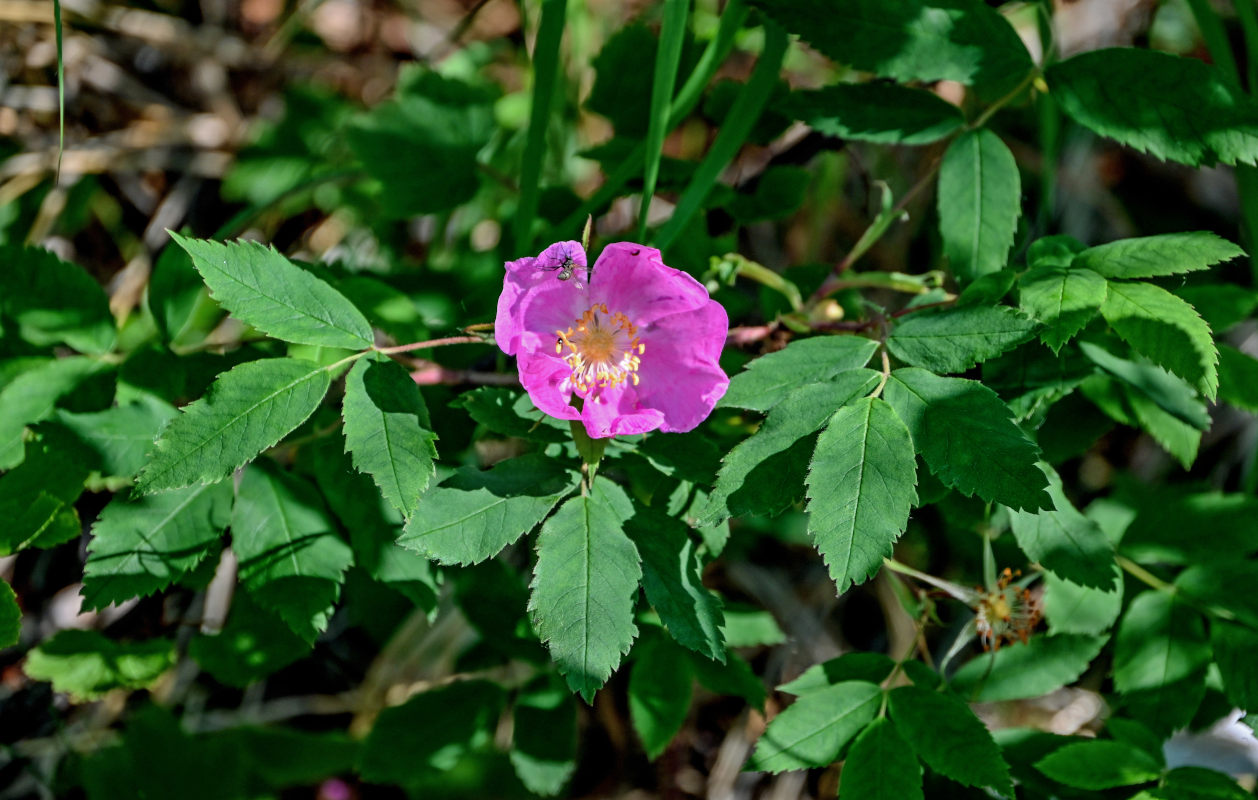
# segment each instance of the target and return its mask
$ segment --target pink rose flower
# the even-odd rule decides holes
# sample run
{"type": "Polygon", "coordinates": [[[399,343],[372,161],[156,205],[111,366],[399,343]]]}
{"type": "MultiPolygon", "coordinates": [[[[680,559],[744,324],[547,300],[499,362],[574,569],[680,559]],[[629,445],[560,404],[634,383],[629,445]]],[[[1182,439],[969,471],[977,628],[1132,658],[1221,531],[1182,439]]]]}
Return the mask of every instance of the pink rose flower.
{"type": "Polygon", "coordinates": [[[552,244],[537,257],[508,262],[495,323],[495,339],[502,350],[517,357],[520,380],[536,406],[553,417],[581,421],[593,439],[652,431],[689,432],[707,417],[730,383],[717,363],[729,329],[727,313],[692,276],[663,264],[659,250],[631,243],[613,243],[604,249],[592,270],[587,269],[586,253],[578,242],[570,241],[552,244]],[[584,399],[581,411],[570,404],[573,394],[584,399]]]}

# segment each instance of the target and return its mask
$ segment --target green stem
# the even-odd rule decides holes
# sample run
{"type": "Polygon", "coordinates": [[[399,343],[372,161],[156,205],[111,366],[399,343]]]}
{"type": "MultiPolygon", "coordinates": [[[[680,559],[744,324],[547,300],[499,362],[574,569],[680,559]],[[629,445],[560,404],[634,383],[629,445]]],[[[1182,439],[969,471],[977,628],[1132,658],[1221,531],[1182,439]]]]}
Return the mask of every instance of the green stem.
{"type": "Polygon", "coordinates": [[[665,0],[660,38],[655,66],[645,149],[645,160],[637,239],[641,241],[645,239],[649,208],[656,186],[664,141],[669,123],[669,110],[674,90],[688,16],[690,0],[665,0]]]}
{"type": "Polygon", "coordinates": [[[544,157],[545,140],[558,73],[558,64],[566,14],[567,0],[543,0],[540,23],[534,53],[534,83],[528,133],[521,172],[520,199],[513,230],[514,245],[518,252],[530,252],[532,245],[532,229],[538,206],[541,168],[544,157]]]}
{"type": "Polygon", "coordinates": [[[983,127],[995,113],[1017,97],[1034,82],[1039,75],[1038,70],[1032,70],[1008,93],[990,105],[972,122],[966,127],[972,131],[983,127]]]}
{"type": "Polygon", "coordinates": [[[583,461],[583,480],[587,491],[592,484],[596,474],[598,466],[606,449],[608,439],[590,437],[581,420],[569,420],[570,430],[577,450],[583,461]]]}
{"type": "Polygon", "coordinates": [[[1176,593],[1176,587],[1153,574],[1126,556],[1116,555],[1116,561],[1123,570],[1152,588],[1170,593],[1176,593]]]}
{"type": "Polygon", "coordinates": [[[458,344],[482,344],[488,342],[484,337],[476,336],[455,336],[401,345],[379,348],[373,348],[373,351],[388,355],[423,349],[458,344]]]}

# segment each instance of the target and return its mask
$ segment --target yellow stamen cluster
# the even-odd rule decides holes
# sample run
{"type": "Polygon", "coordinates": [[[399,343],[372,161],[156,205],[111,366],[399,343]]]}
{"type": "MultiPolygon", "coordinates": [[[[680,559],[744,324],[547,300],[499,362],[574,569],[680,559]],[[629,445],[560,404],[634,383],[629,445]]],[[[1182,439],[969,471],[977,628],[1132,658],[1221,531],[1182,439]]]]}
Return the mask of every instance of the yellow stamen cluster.
{"type": "Polygon", "coordinates": [[[639,382],[638,370],[645,345],[637,338],[637,330],[624,313],[612,313],[605,304],[594,304],[565,331],[557,331],[556,353],[562,355],[566,347],[570,352],[563,358],[572,370],[571,382],[582,395],[594,388],[606,388],[622,384],[628,379],[635,387],[639,382]]]}

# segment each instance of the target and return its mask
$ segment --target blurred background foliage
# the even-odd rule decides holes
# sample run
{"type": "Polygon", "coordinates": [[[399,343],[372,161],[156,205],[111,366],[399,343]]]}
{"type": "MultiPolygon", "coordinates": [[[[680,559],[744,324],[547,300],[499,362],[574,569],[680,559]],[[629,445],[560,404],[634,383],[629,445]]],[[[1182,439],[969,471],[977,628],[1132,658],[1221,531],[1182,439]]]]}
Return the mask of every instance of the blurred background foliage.
{"type": "MultiPolygon", "coordinates": [[[[635,238],[641,170],[605,199],[596,192],[647,137],[661,5],[610,0],[568,3],[557,85],[535,184],[522,185],[540,4],[531,0],[136,0],[64,0],[65,150],[58,153],[57,52],[48,2],[0,0],[0,245],[37,244],[84,268],[106,289],[124,352],[118,390],[189,400],[201,395],[214,374],[265,349],[207,299],[202,281],[165,231],[268,242],[328,278],[396,342],[417,341],[492,319],[505,260],[534,253],[550,240],[579,238],[587,213],[594,217],[593,245],[635,238]],[[535,192],[537,224],[515,230],[523,195],[535,192]]],[[[15,587],[24,613],[21,644],[0,654],[0,797],[172,797],[257,797],[528,796],[521,779],[564,786],[550,753],[502,752],[482,745],[510,734],[478,720],[505,702],[491,681],[450,681],[508,657],[543,660],[524,616],[526,558],[450,571],[440,597],[426,575],[383,582],[351,569],[339,611],[312,648],[240,594],[226,619],[209,620],[205,600],[217,559],[208,559],[169,592],[94,611],[79,609],[85,541],[71,528],[71,545],[0,558],[0,573],[15,587]],[[96,654],[76,664],[70,695],[32,678],[79,652],[96,654]],[[457,747],[425,736],[423,721],[466,727],[457,747]],[[20,666],[27,650],[59,631],[74,631],[40,654],[45,663],[20,666]],[[155,638],[168,645],[111,654],[109,642],[155,638]]],[[[576,719],[582,747],[567,790],[572,797],[833,797],[837,770],[764,775],[738,771],[778,700],[764,689],[797,677],[806,667],[852,649],[900,653],[916,634],[888,574],[840,596],[805,536],[803,515],[792,509],[780,517],[740,519],[704,580],[729,599],[727,638],[750,667],[742,674],[702,675],[677,737],[651,762],[630,721],[626,669],[576,719]]],[[[878,212],[883,183],[898,199],[938,161],[942,149],[860,142],[791,110],[791,91],[832,84],[846,73],[805,45],[792,44],[767,105],[716,188],[665,249],[666,263],[705,277],[714,258],[737,252],[811,290],[852,247],[878,212]]],[[[1099,139],[1039,104],[1013,103],[994,122],[1023,174],[1022,216],[1012,258],[1041,236],[1062,232],[1089,243],[1169,231],[1208,229],[1240,242],[1240,203],[1232,169],[1179,167],[1099,139]]],[[[1069,399],[1051,412],[1039,437],[1081,501],[1105,494],[1172,509],[1182,487],[1253,491],[1254,417],[1220,406],[1190,471],[1143,433],[1114,426],[1090,405],[1069,399]]],[[[1181,0],[1063,0],[988,4],[1002,10],[1037,58],[1049,5],[1052,37],[1063,55],[1128,43],[1208,59],[1191,3],[1181,0]]],[[[741,29],[713,81],[665,142],[650,223],[666,221],[731,112],[765,42],[761,27],[741,29]]],[[[914,518],[897,551],[900,560],[968,585],[983,572],[972,531],[986,520],[982,503],[950,495],[914,518]]],[[[987,723],[1073,733],[1097,725],[1104,712],[1095,674],[1078,687],[978,708],[987,723]]],[[[922,275],[941,267],[934,202],[926,192],[865,256],[864,270],[922,275]]],[[[473,384],[501,382],[504,358],[488,348],[450,349],[426,373],[428,407],[445,411],[473,384]]],[[[515,452],[516,440],[487,437],[468,414],[433,413],[444,466],[487,465],[515,452]]],[[[489,678],[517,686],[540,745],[575,735],[556,708],[571,701],[564,688],[494,672],[489,678]]],[[[790,307],[773,288],[721,283],[716,293],[737,326],[762,326],[790,307]]],[[[696,0],[680,59],[684,80],[721,24],[719,0],[696,0]]],[[[343,520],[359,512],[354,486],[337,486],[336,448],[305,465],[343,520]]],[[[1240,348],[1253,346],[1252,292],[1220,308],[1215,328],[1240,348]]],[[[774,345],[781,332],[726,350],[727,372],[774,345]]],[[[113,487],[99,485],[75,506],[84,526],[96,517],[113,487]]],[[[1251,263],[1243,258],[1215,269],[1214,280],[1251,286],[1251,263]]],[[[748,422],[726,409],[712,421],[717,432],[739,434],[748,422]]],[[[931,87],[942,99],[973,107],[963,87],[944,81],[931,87]]],[[[834,319],[860,314],[858,293],[842,291],[834,319]]],[[[682,668],[648,647],[634,652],[662,672],[682,668]]],[[[1007,536],[995,543],[999,564],[1021,562],[1007,536]]],[[[95,410],[90,382],[68,407],[95,410]]],[[[959,787],[930,784],[927,796],[961,795],[959,787]]],[[[944,632],[961,624],[941,607],[944,632]]],[[[1223,7],[1227,36],[1241,38],[1223,7]]]]}

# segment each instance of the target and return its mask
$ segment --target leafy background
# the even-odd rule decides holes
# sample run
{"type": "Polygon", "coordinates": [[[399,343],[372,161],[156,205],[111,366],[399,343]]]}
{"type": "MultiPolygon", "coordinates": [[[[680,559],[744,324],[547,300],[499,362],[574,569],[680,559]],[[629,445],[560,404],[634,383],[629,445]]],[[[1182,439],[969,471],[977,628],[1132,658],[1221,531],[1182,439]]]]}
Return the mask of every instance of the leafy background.
{"type": "Polygon", "coordinates": [[[1258,769],[1248,710],[1258,695],[1253,412],[1258,411],[1252,253],[1258,222],[1258,13],[1250,2],[888,0],[610,3],[425,1],[409,3],[200,3],[4,5],[0,131],[0,343],[0,797],[888,797],[1247,797],[1258,769]],[[591,217],[592,251],[619,239],[655,244],[671,264],[706,281],[735,324],[721,363],[735,380],[713,417],[693,434],[628,437],[609,444],[595,479],[581,463],[590,446],[534,410],[480,324],[492,319],[504,262],[579,235],[591,217]],[[64,151],[60,146],[58,72],[65,73],[64,151]]]}

